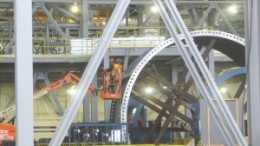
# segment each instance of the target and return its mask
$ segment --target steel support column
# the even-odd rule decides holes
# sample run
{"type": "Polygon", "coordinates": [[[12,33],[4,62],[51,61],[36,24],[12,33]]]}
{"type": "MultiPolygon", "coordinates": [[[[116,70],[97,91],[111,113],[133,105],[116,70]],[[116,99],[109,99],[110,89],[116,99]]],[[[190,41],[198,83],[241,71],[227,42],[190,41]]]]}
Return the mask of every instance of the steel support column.
{"type": "Polygon", "coordinates": [[[88,0],[82,0],[82,16],[81,25],[82,37],[84,38],[88,38],[89,26],[88,24],[89,20],[89,5],[88,0]]]}
{"type": "Polygon", "coordinates": [[[96,72],[105,54],[107,49],[109,48],[109,44],[115,32],[119,25],[128,6],[129,6],[130,0],[119,0],[112,14],[103,34],[98,42],[96,51],[95,51],[90,60],[85,70],[77,87],[76,92],[71,101],[67,109],[62,118],[57,130],[56,131],[49,145],[50,146],[56,146],[61,145],[62,142],[75,116],[86,93],[83,91],[85,91],[89,88],[90,84],[93,79],[96,72]]]}
{"type": "Polygon", "coordinates": [[[32,0],[15,0],[14,6],[15,32],[16,39],[15,40],[16,44],[15,59],[15,74],[16,110],[17,123],[16,126],[16,146],[33,146],[33,67],[32,44],[32,0]],[[26,135],[25,133],[26,130],[26,135]]]}
{"type": "MultiPolygon", "coordinates": [[[[84,38],[88,38],[89,26],[88,27],[89,15],[89,7],[88,0],[82,0],[81,3],[82,16],[82,20],[80,22],[80,37],[84,38]]],[[[85,95],[84,99],[83,100],[83,122],[90,122],[91,120],[91,119],[95,120],[94,119],[89,117],[93,116],[91,115],[94,114],[98,114],[96,113],[91,113],[92,109],[95,105],[91,104],[94,103],[98,104],[97,103],[94,99],[89,99],[88,95],[85,95]],[[93,100],[95,101],[93,102],[92,102],[93,100]],[[90,110],[91,108],[91,112],[90,110]]],[[[95,84],[97,84],[96,81],[95,84]]],[[[76,20],[75,17],[74,19],[76,20]]],[[[95,119],[96,120],[97,120],[96,118],[95,119]]]]}
{"type": "MultiPolygon", "coordinates": [[[[105,121],[109,121],[110,116],[111,104],[111,100],[105,100],[104,103],[104,119],[105,121]]],[[[110,67],[109,61],[110,59],[109,60],[109,55],[108,50],[104,57],[104,68],[106,69],[110,67]]]]}
{"type": "Polygon", "coordinates": [[[125,71],[128,67],[130,55],[129,55],[131,50],[132,49],[128,48],[126,49],[125,50],[125,54],[124,59],[123,68],[125,71]]]}
{"type": "Polygon", "coordinates": [[[214,76],[215,78],[215,65],[214,54],[214,50],[211,50],[208,57],[208,64],[209,70],[213,78],[214,76]]]}
{"type": "MultiPolygon", "coordinates": [[[[144,8],[143,6],[137,6],[137,14],[138,12],[137,19],[137,26],[139,27],[143,26],[143,22],[144,14],[142,12],[144,8]]],[[[143,30],[139,29],[137,31],[139,36],[142,36],[143,34],[143,30]]]]}
{"type": "MultiPolygon", "coordinates": [[[[98,98],[99,97],[95,96],[91,98],[91,122],[94,122],[92,123],[97,122],[98,122],[98,98]]],[[[97,76],[95,75],[93,80],[92,83],[93,86],[97,87],[97,76]]]]}
{"type": "Polygon", "coordinates": [[[246,46],[247,54],[246,58],[247,58],[246,62],[248,73],[248,81],[247,79],[249,89],[248,102],[248,114],[249,118],[248,121],[249,127],[248,125],[249,131],[249,145],[252,146],[256,146],[260,145],[260,134],[259,136],[260,130],[260,125],[259,127],[260,119],[260,65],[259,67],[260,60],[260,26],[259,28],[260,20],[259,16],[260,12],[260,1],[258,0],[253,0],[251,1],[247,1],[248,5],[247,9],[248,15],[245,15],[247,19],[246,18],[245,22],[248,22],[246,30],[247,30],[247,39],[246,46]]]}

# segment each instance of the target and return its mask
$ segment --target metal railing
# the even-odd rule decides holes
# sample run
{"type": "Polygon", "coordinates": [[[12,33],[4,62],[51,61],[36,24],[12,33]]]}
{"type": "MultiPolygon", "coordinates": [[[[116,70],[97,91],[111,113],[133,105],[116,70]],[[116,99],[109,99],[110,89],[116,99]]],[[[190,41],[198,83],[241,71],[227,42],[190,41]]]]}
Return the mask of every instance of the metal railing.
{"type": "Polygon", "coordinates": [[[68,143],[89,144],[127,144],[128,142],[128,128],[127,124],[123,124],[119,123],[118,124],[112,123],[94,123],[85,124],[79,123],[77,124],[72,124],[68,132],[68,143]],[[126,136],[123,135],[123,126],[125,126],[127,130],[126,131],[126,136]]]}
{"type": "MultiPolygon", "coordinates": [[[[33,38],[33,48],[32,53],[36,56],[42,56],[42,57],[55,55],[65,57],[63,56],[78,55],[92,55],[95,49],[100,36],[103,32],[103,29],[95,37],[89,38],[52,38],[48,39],[40,38],[33,38]]],[[[110,44],[110,49],[119,48],[117,47],[123,48],[127,47],[128,48],[149,47],[153,47],[157,45],[165,40],[170,37],[169,33],[165,27],[119,27],[115,35],[110,44]]],[[[7,56],[14,55],[15,51],[15,43],[13,43],[13,38],[0,38],[0,56],[7,56]]],[[[203,29],[211,30],[214,28],[208,27],[189,27],[189,31],[203,29]]]]}

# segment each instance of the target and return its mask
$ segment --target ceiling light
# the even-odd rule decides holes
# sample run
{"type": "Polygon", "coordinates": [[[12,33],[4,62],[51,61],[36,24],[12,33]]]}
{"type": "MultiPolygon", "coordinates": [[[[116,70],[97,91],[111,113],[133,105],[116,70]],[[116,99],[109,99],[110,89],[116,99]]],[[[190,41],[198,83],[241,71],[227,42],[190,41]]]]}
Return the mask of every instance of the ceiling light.
{"type": "Polygon", "coordinates": [[[79,8],[77,4],[78,3],[74,3],[71,7],[70,11],[71,9],[71,12],[75,13],[79,12],[79,8]]]}
{"type": "Polygon", "coordinates": [[[228,9],[228,11],[232,14],[237,14],[238,13],[237,6],[235,5],[231,5],[228,9]]]}
{"type": "Polygon", "coordinates": [[[132,112],[132,114],[135,114],[136,112],[136,108],[134,108],[132,112]]]}
{"type": "Polygon", "coordinates": [[[151,94],[153,92],[153,88],[149,87],[146,87],[148,88],[144,88],[146,89],[144,90],[147,94],[151,94]]]}
{"type": "Polygon", "coordinates": [[[71,87],[68,91],[67,89],[67,93],[71,96],[75,94],[76,92],[76,86],[71,86],[71,87]]]}
{"type": "Polygon", "coordinates": [[[227,92],[227,88],[223,87],[219,90],[223,93],[226,93],[227,92]]]}
{"type": "Polygon", "coordinates": [[[152,6],[150,9],[152,13],[157,13],[159,10],[157,6],[152,6]]]}

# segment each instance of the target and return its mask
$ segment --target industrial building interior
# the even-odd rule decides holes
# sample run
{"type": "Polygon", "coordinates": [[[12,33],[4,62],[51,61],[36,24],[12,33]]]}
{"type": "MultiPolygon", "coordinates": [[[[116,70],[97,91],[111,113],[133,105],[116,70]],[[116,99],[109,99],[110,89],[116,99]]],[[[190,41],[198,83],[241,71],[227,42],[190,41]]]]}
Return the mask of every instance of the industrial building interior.
{"type": "Polygon", "coordinates": [[[22,0],[0,0],[0,142],[1,146],[27,146],[36,145],[40,146],[75,145],[156,145],[223,146],[248,145],[255,146],[260,145],[257,122],[260,122],[259,109],[259,81],[258,52],[259,42],[257,25],[259,21],[257,14],[260,4],[257,0],[248,1],[242,0],[22,0]],[[122,68],[115,70],[115,64],[122,68]]]}

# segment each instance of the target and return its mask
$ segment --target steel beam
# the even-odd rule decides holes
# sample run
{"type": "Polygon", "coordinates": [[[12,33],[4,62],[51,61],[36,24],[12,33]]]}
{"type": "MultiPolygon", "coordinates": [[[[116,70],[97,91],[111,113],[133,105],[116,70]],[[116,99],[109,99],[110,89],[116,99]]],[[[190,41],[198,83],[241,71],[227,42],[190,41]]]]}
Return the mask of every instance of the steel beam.
{"type": "MultiPolygon", "coordinates": [[[[171,92],[167,91],[164,90],[166,89],[159,89],[162,88],[158,85],[152,85],[150,84],[150,86],[156,89],[161,92],[161,93],[165,95],[172,100],[174,100],[176,103],[178,99],[183,91],[184,90],[178,89],[172,89],[176,91],[171,92]],[[178,95],[175,94],[180,94],[178,95]]],[[[193,96],[188,93],[187,94],[184,99],[181,103],[184,107],[189,109],[193,111],[195,111],[195,107],[194,106],[193,107],[191,102],[196,102],[197,99],[193,96]]],[[[158,80],[158,83],[161,83],[159,79],[163,79],[159,77],[157,77],[155,78],[156,75],[155,74],[148,71],[145,71],[145,73],[149,76],[153,77],[154,79],[158,80]]],[[[149,82],[142,80],[144,78],[145,78],[144,76],[141,80],[147,84],[149,84],[149,82]]],[[[172,87],[165,85],[169,88],[170,88],[172,87]]]]}
{"type": "MultiPolygon", "coordinates": [[[[48,3],[73,3],[77,1],[75,0],[32,0],[32,2],[48,3]]],[[[15,1],[16,0],[0,0],[0,2],[5,3],[6,2],[11,3],[15,1]]]]}
{"type": "MultiPolygon", "coordinates": [[[[137,91],[133,90],[132,89],[133,93],[137,96],[133,96],[134,99],[143,104],[147,107],[161,115],[167,118],[170,116],[168,115],[170,114],[166,113],[166,111],[167,110],[163,111],[156,106],[152,104],[146,100],[141,97],[144,95],[139,94],[137,91]]],[[[191,131],[191,127],[190,129],[189,124],[179,120],[175,118],[172,118],[172,120],[177,126],[181,126],[181,128],[185,128],[185,130],[190,131],[191,131]]]]}
{"type": "MultiPolygon", "coordinates": [[[[50,5],[52,6],[59,11],[63,13],[61,14],[63,14],[68,17],[75,20],[75,21],[79,21],[80,19],[76,16],[67,10],[60,7],[55,4],[50,5]]],[[[85,14],[83,11],[82,14],[85,14]]],[[[86,12],[88,10],[87,8],[86,12]]],[[[84,5],[83,3],[82,6],[84,5]]],[[[84,10],[83,8],[82,10],[84,10]]]]}
{"type": "Polygon", "coordinates": [[[239,36],[235,29],[234,28],[224,14],[221,10],[217,4],[215,7],[216,9],[221,15],[228,28],[229,28],[232,33],[238,36],[239,36]]]}
{"type": "MultiPolygon", "coordinates": [[[[184,100],[184,98],[187,94],[187,93],[193,82],[192,78],[189,78],[189,79],[180,96],[177,100],[175,104],[172,108],[173,111],[178,110],[179,107],[182,100],[184,100]]],[[[156,139],[155,140],[156,145],[158,143],[159,143],[162,137],[170,123],[171,122],[169,118],[171,118],[177,115],[173,112],[170,112],[170,115],[168,119],[167,118],[162,127],[162,128],[158,134],[156,139]]]]}
{"type": "Polygon", "coordinates": [[[198,26],[202,26],[208,16],[210,11],[211,11],[213,7],[214,6],[210,5],[205,12],[204,12],[202,17],[199,21],[197,25],[198,26]]]}
{"type": "Polygon", "coordinates": [[[243,80],[240,85],[238,89],[237,90],[237,91],[234,96],[233,98],[237,98],[238,99],[242,94],[245,90],[246,80],[247,79],[243,79],[243,80]]]}
{"type": "MultiPolygon", "coordinates": [[[[235,2],[233,1],[201,1],[192,1],[188,0],[186,1],[176,1],[177,4],[208,4],[212,3],[225,4],[232,4],[235,2]]],[[[74,3],[78,1],[76,0],[32,0],[33,2],[50,3],[74,3]]],[[[117,2],[117,0],[89,0],[89,4],[95,4],[93,5],[100,4],[116,4],[117,2]]],[[[132,0],[130,4],[134,4],[135,5],[139,4],[140,5],[149,4],[153,4],[152,1],[148,0],[132,0]]],[[[14,0],[0,0],[0,2],[14,2],[14,0]]],[[[237,0],[236,3],[244,3],[244,1],[242,0],[237,0]]]]}
{"type": "Polygon", "coordinates": [[[192,17],[193,24],[196,25],[197,24],[199,20],[197,12],[195,8],[191,8],[189,11],[189,12],[192,17]]]}
{"type": "Polygon", "coordinates": [[[37,81],[40,75],[40,73],[36,72],[33,74],[33,87],[35,87],[37,81]]]}
{"type": "MultiPolygon", "coordinates": [[[[162,107],[162,109],[158,114],[158,115],[155,120],[153,124],[153,126],[149,131],[149,132],[146,136],[144,140],[145,144],[146,143],[150,142],[153,134],[157,129],[160,125],[163,117],[166,112],[166,108],[162,107]]],[[[166,104],[170,104],[172,103],[172,99],[170,98],[168,98],[165,103],[166,104]]],[[[168,117],[169,119],[169,116],[168,117]]]]}
{"type": "Polygon", "coordinates": [[[15,52],[15,78],[16,112],[17,121],[16,126],[16,146],[33,146],[33,87],[33,69],[32,46],[32,0],[15,0],[14,6],[15,32],[16,51],[15,52]],[[26,130],[26,135],[25,133],[26,130]]]}
{"type": "MultiPolygon", "coordinates": [[[[172,84],[172,83],[161,77],[156,75],[157,74],[155,74],[151,72],[146,69],[142,70],[145,71],[143,73],[147,74],[160,82],[164,84],[168,87],[174,90],[179,91],[180,89],[176,86],[172,84]]],[[[198,99],[193,96],[189,94],[187,94],[186,97],[191,100],[196,100],[198,99]]]]}
{"type": "Polygon", "coordinates": [[[64,138],[75,116],[86,93],[83,91],[85,91],[89,88],[90,84],[93,79],[96,72],[106,52],[109,47],[109,44],[119,25],[128,6],[129,6],[130,0],[119,0],[117,3],[103,34],[98,42],[97,47],[97,48],[91,58],[86,68],[76,89],[76,92],[71,101],[54,135],[49,145],[50,146],[56,146],[61,145],[62,141],[64,138]]]}
{"type": "MultiPolygon", "coordinates": [[[[165,108],[167,110],[171,113],[172,113],[176,116],[182,119],[190,124],[192,123],[192,119],[189,118],[177,111],[179,110],[175,109],[168,104],[166,102],[166,104],[161,101],[155,97],[150,95],[149,96],[144,94],[143,97],[144,97],[148,100],[149,100],[153,102],[161,107],[165,108]]],[[[139,92],[140,93],[141,93],[141,89],[139,88],[135,88],[134,86],[134,90],[139,92]]],[[[178,99],[180,99],[179,97],[178,99]]]]}
{"type": "MultiPolygon", "coordinates": [[[[247,144],[238,126],[231,113],[218,88],[214,80],[210,74],[209,70],[208,70],[206,65],[195,44],[185,25],[183,20],[178,12],[177,8],[173,2],[168,0],[166,2],[166,3],[178,27],[180,27],[180,30],[184,37],[189,47],[188,47],[192,54],[194,58],[197,65],[206,81],[213,96],[216,97],[217,104],[223,117],[226,122],[226,124],[229,129],[235,138],[234,140],[239,144],[242,146],[247,146],[247,144]]],[[[200,92],[204,92],[208,93],[204,86],[204,89],[200,88],[200,92]]],[[[198,76],[192,73],[194,79],[200,76],[198,76]]],[[[207,94],[206,98],[211,99],[207,94]]],[[[211,108],[214,106],[210,104],[211,108]]],[[[198,81],[197,84],[198,86],[198,81]]],[[[223,121],[218,121],[221,122],[223,121]]]]}
{"type": "Polygon", "coordinates": [[[129,58],[130,50],[130,48],[126,49],[125,50],[124,61],[123,65],[123,69],[126,70],[128,68],[129,60],[130,56],[129,58]]]}
{"type": "MultiPolygon", "coordinates": [[[[195,60],[202,74],[206,81],[213,96],[216,97],[217,104],[227,127],[228,127],[231,133],[235,138],[232,137],[233,139],[226,138],[226,140],[234,140],[233,146],[236,142],[242,146],[246,146],[247,145],[239,128],[226,104],[211,75],[209,71],[198,50],[181,17],[175,5],[172,1],[166,0],[166,4],[168,7],[172,15],[173,19],[177,25],[180,29],[181,32],[184,36],[185,40],[189,47],[188,48],[195,60]]],[[[191,73],[196,84],[199,88],[200,91],[203,95],[209,102],[208,103],[209,105],[213,112],[213,110],[217,110],[211,100],[211,98],[201,78],[198,73],[195,69],[193,64],[190,59],[189,56],[188,52],[186,50],[182,50],[183,46],[179,49],[184,52],[182,52],[182,57],[183,57],[186,64],[190,69],[189,70],[193,73],[191,73]]],[[[174,28],[168,26],[168,28],[174,38],[181,43],[180,40],[176,39],[175,35],[174,28]]],[[[166,20],[165,20],[168,24],[170,21],[170,19],[166,20]]],[[[229,131],[225,131],[224,134],[230,133],[229,132],[229,131]]],[[[167,12],[162,15],[167,16],[167,12]]],[[[223,121],[218,121],[219,125],[223,121]]]]}
{"type": "Polygon", "coordinates": [[[82,2],[81,6],[82,14],[82,18],[80,24],[81,22],[81,32],[82,30],[81,34],[82,33],[81,37],[86,38],[88,38],[89,28],[90,15],[89,12],[89,0],[81,0],[82,2]]]}
{"type": "Polygon", "coordinates": [[[61,29],[54,19],[51,14],[46,7],[44,3],[41,3],[40,6],[43,10],[47,16],[51,23],[52,23],[56,30],[59,34],[60,36],[61,34],[61,36],[66,38],[67,36],[66,35],[61,29]]]}
{"type": "MultiPolygon", "coordinates": [[[[44,80],[44,81],[46,85],[47,86],[51,84],[49,80],[46,72],[35,72],[34,75],[33,82],[33,86],[34,88],[37,81],[38,80],[44,80]]],[[[51,98],[54,105],[56,105],[58,113],[61,115],[59,116],[62,116],[64,112],[63,108],[60,103],[56,95],[53,91],[49,91],[50,94],[52,98],[51,98]]]]}
{"type": "MultiPolygon", "coordinates": [[[[104,117],[105,121],[109,121],[110,114],[111,108],[111,100],[105,100],[104,103],[104,117]]],[[[110,60],[109,57],[108,51],[107,51],[104,57],[104,68],[106,69],[110,67],[109,60],[110,60]]]]}
{"type": "MultiPolygon", "coordinates": [[[[55,93],[53,92],[55,91],[50,91],[49,94],[50,94],[52,98],[51,98],[53,103],[55,103],[53,104],[57,106],[56,107],[61,117],[63,115],[64,111],[64,110],[59,101],[55,93]]],[[[47,86],[51,84],[51,83],[48,78],[47,73],[43,73],[44,81],[47,86]]]]}
{"type": "MultiPolygon", "coordinates": [[[[159,114],[154,123],[154,125],[150,131],[147,135],[147,136],[144,141],[147,142],[149,142],[151,138],[152,135],[157,128],[160,123],[161,123],[161,119],[163,115],[163,113],[167,110],[164,107],[166,106],[162,106],[163,108],[161,112],[159,114]]],[[[203,53],[202,57],[204,58],[202,59],[206,59],[211,50],[215,44],[216,43],[216,39],[213,39],[209,44],[203,53]]],[[[156,79],[160,82],[167,83],[168,86],[170,86],[172,85],[165,80],[160,78],[158,78],[150,72],[146,70],[144,70],[144,73],[146,73],[153,76],[156,79]]],[[[185,89],[188,90],[191,85],[191,83],[187,84],[186,83],[185,89]]],[[[166,102],[167,103],[171,103],[171,98],[168,98],[166,102]]],[[[180,83],[182,79],[183,78],[179,78],[177,82],[178,83],[180,83]]],[[[188,71],[189,70],[185,71],[184,76],[186,76],[188,72],[188,71]]],[[[164,129],[165,130],[162,129],[163,132],[162,133],[166,130],[164,129]]],[[[184,96],[184,95],[185,94],[181,95],[184,96]]],[[[160,139],[156,140],[159,141],[159,140],[160,139]]],[[[166,124],[167,126],[167,123],[166,124]]]]}
{"type": "Polygon", "coordinates": [[[247,75],[248,95],[248,125],[249,141],[249,145],[252,146],[256,146],[260,145],[260,125],[259,127],[260,119],[260,85],[260,65],[259,67],[260,59],[260,28],[259,26],[260,20],[259,16],[260,12],[260,1],[258,0],[250,0],[252,1],[247,1],[247,8],[246,6],[247,11],[247,15],[245,15],[246,19],[245,20],[247,28],[245,28],[247,32],[246,34],[247,38],[246,47],[246,63],[248,72],[247,75]]]}
{"type": "MultiPolygon", "coordinates": [[[[235,143],[228,132],[225,128],[223,128],[224,125],[220,121],[219,119],[223,119],[222,118],[218,112],[216,107],[215,107],[213,102],[211,101],[209,93],[208,93],[206,88],[198,72],[193,64],[193,62],[190,57],[190,55],[185,48],[184,45],[178,37],[175,36],[178,36],[177,30],[173,27],[174,25],[171,19],[168,15],[162,3],[163,2],[157,1],[159,0],[154,0],[154,1],[159,8],[161,16],[167,27],[170,33],[174,39],[177,47],[178,47],[187,66],[190,71],[197,86],[200,90],[209,103],[213,109],[214,110],[212,110],[215,116],[217,117],[216,120],[219,120],[219,122],[217,122],[219,127],[221,127],[220,129],[226,139],[225,140],[227,141],[228,145],[235,145],[235,143]]],[[[178,25],[178,23],[176,19],[181,19],[182,21],[182,18],[178,18],[174,17],[175,23],[176,23],[178,27],[185,27],[185,25],[178,25]]],[[[168,9],[171,11],[172,16],[175,16],[175,14],[172,14],[172,8],[168,9]]],[[[175,8],[174,10],[175,12],[173,13],[178,13],[178,15],[179,15],[178,11],[175,8]]]]}
{"type": "MultiPolygon", "coordinates": [[[[95,96],[91,98],[91,122],[94,123],[98,122],[98,98],[99,97],[95,96]]],[[[91,84],[95,87],[97,87],[97,76],[95,73],[94,78],[91,84]]],[[[85,92],[87,90],[86,88],[85,92]]]]}
{"type": "MultiPolygon", "coordinates": [[[[89,7],[88,0],[81,0],[81,6],[82,16],[82,20],[80,22],[80,37],[83,38],[88,38],[89,27],[88,23],[89,19],[89,7]]],[[[94,118],[89,118],[93,115],[91,114],[98,114],[96,113],[91,113],[93,108],[95,108],[96,105],[93,104],[96,103],[97,105],[96,101],[94,102],[89,102],[93,100],[92,98],[90,99],[91,98],[87,95],[86,94],[83,100],[83,122],[89,122],[94,118]],[[90,108],[91,106],[91,110],[90,112],[90,108]]],[[[97,85],[96,78],[95,76],[95,82],[94,80],[95,85],[97,85]]],[[[79,21],[79,18],[78,20],[74,18],[75,20],[79,21]]],[[[66,11],[67,10],[63,11],[66,12],[66,11]]],[[[69,12],[68,14],[70,14],[69,12]]],[[[73,14],[72,16],[74,16],[73,14]]]]}
{"type": "MultiPolygon", "coordinates": [[[[176,1],[177,4],[209,4],[213,3],[224,4],[232,4],[235,2],[233,1],[192,1],[189,0],[185,1],[176,1]]],[[[110,1],[104,0],[89,0],[89,3],[92,4],[96,5],[97,4],[116,4],[117,0],[108,0],[110,1]]],[[[153,4],[151,0],[132,0],[130,4],[135,5],[144,5],[153,4]]],[[[238,0],[240,1],[236,1],[236,3],[243,3],[243,0],[238,0]]]]}

